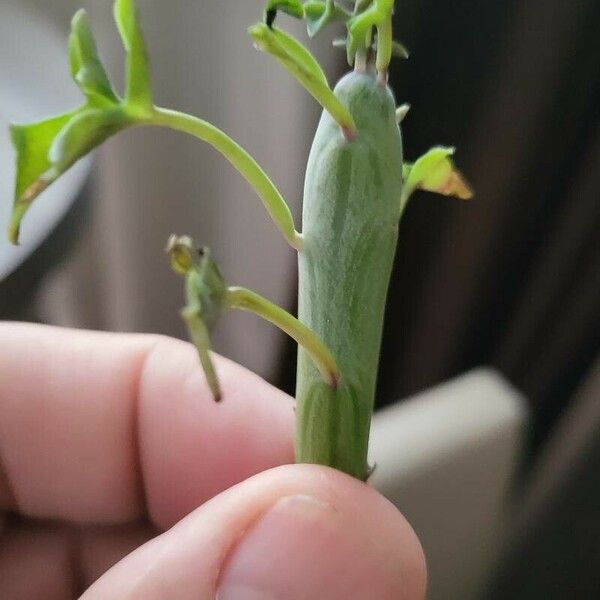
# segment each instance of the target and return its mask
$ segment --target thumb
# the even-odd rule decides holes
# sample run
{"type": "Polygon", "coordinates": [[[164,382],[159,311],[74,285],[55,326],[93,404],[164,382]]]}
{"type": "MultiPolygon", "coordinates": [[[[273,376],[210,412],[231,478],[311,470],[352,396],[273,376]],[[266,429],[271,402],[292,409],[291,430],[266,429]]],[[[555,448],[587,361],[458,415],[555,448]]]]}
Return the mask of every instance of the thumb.
{"type": "Polygon", "coordinates": [[[289,465],[264,472],[224,492],[193,512],[168,531],[134,551],[100,578],[84,595],[83,599],[143,598],[149,600],[168,598],[189,599],[247,600],[358,599],[422,600],[425,595],[425,562],[418,540],[406,521],[389,502],[367,485],[328,468],[305,465],[289,465]]]}

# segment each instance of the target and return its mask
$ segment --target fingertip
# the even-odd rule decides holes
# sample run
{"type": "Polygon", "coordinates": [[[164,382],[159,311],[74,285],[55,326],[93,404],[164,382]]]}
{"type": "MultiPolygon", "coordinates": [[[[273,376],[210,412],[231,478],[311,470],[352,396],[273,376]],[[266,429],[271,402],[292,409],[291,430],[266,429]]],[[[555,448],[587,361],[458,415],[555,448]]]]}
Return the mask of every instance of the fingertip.
{"type": "Polygon", "coordinates": [[[425,565],[421,548],[411,527],[395,508],[367,485],[326,468],[306,465],[288,465],[262,473],[226,491],[196,510],[170,530],[135,552],[110,571],[90,589],[86,598],[149,597],[158,590],[168,589],[173,597],[184,598],[285,598],[289,600],[317,597],[348,600],[371,597],[386,600],[423,600],[425,592],[425,565]]]}

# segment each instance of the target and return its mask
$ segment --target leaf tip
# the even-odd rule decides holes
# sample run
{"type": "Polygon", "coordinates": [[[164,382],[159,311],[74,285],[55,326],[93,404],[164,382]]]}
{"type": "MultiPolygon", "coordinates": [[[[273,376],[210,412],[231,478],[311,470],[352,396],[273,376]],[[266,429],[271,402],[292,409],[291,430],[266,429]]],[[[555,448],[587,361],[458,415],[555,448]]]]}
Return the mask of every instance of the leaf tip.
{"type": "Polygon", "coordinates": [[[401,123],[404,119],[409,111],[411,107],[411,105],[407,103],[406,103],[396,108],[396,119],[397,123],[401,123]]]}
{"type": "Polygon", "coordinates": [[[11,219],[7,231],[7,235],[9,242],[15,246],[20,246],[19,236],[20,238],[20,224],[19,220],[11,219]]]}

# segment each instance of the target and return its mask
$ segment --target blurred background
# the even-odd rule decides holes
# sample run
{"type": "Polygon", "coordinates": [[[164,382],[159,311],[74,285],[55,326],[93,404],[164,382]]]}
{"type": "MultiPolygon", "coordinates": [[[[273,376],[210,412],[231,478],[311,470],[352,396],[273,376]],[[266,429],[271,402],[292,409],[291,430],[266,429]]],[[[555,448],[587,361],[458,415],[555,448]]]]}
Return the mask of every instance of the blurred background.
{"type": "MultiPolygon", "coordinates": [[[[470,204],[424,194],[415,195],[403,218],[386,319],[378,398],[381,407],[484,364],[493,367],[524,397],[530,417],[510,492],[528,501],[481,598],[600,598],[600,237],[600,3],[596,0],[455,0],[399,0],[394,33],[410,49],[410,60],[394,63],[390,81],[398,100],[413,105],[403,124],[406,157],[413,160],[435,143],[457,146],[456,161],[477,192],[470,204]]],[[[22,228],[26,244],[17,250],[0,241],[0,317],[107,330],[153,332],[186,337],[177,312],[182,304],[181,282],[171,271],[162,249],[170,232],[188,233],[212,248],[228,282],[249,287],[295,311],[296,262],[244,180],[214,151],[185,136],[168,131],[134,130],[111,140],[58,191],[41,199],[22,228]]],[[[244,31],[261,13],[263,0],[139,1],[151,55],[156,103],[193,113],[218,125],[250,151],[288,198],[299,224],[304,168],[319,111],[312,99],[270,59],[254,51],[244,31]]],[[[65,43],[70,16],[80,5],[88,9],[104,58],[116,82],[122,74],[122,50],[113,24],[110,0],[2,0],[0,7],[0,124],[41,117],[79,102],[69,78],[65,43]]],[[[218,326],[216,349],[293,393],[296,349],[280,333],[249,315],[231,314],[218,326]]],[[[336,31],[327,31],[311,46],[332,81],[346,69],[343,52],[329,48],[336,31]]],[[[0,134],[1,227],[7,218],[13,177],[12,155],[5,131],[0,134]]],[[[284,26],[304,39],[302,27],[287,18],[284,26]]]]}

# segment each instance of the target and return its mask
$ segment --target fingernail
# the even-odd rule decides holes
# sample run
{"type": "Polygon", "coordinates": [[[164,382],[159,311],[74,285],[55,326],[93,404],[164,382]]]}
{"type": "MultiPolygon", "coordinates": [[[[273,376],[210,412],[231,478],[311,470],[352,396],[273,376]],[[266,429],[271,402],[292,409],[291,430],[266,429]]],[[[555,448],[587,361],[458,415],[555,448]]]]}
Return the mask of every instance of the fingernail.
{"type": "Polygon", "coordinates": [[[326,503],[308,496],[299,495],[281,498],[247,531],[226,562],[221,575],[217,596],[217,600],[294,600],[324,598],[331,600],[389,596],[376,594],[381,584],[389,588],[378,576],[379,566],[372,560],[374,540],[367,539],[357,524],[360,514],[348,518],[326,503]]]}

